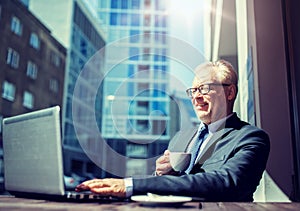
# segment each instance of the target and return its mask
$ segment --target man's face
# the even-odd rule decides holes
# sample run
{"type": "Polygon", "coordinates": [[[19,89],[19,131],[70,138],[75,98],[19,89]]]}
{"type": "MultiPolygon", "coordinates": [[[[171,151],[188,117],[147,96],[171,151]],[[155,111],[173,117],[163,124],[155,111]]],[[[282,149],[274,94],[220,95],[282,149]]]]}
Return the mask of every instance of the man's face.
{"type": "MultiPolygon", "coordinates": [[[[228,102],[226,99],[226,87],[221,86],[217,85],[209,85],[210,91],[206,94],[201,94],[198,90],[195,94],[192,99],[192,103],[195,111],[199,119],[205,123],[205,124],[209,124],[227,116],[228,102]]],[[[207,71],[198,72],[193,82],[193,88],[197,88],[205,84],[221,84],[221,82],[216,80],[212,78],[211,74],[207,71]]]]}

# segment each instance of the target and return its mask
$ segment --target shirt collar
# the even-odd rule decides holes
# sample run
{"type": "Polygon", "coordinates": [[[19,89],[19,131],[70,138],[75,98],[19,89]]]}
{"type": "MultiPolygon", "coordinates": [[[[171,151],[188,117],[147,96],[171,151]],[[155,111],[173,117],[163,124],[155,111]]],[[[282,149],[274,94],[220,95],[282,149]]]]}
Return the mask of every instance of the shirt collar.
{"type": "MultiPolygon", "coordinates": [[[[215,133],[223,123],[225,123],[226,120],[231,117],[234,113],[232,113],[227,116],[208,125],[209,134],[210,133],[215,133]]],[[[199,130],[201,126],[201,125],[200,123],[199,130]]]]}

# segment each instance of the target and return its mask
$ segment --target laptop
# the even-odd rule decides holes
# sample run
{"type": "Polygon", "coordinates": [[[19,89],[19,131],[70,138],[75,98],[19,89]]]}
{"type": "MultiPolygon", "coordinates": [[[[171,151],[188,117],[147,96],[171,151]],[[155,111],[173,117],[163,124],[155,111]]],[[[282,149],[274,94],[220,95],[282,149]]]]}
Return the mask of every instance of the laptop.
{"type": "Polygon", "coordinates": [[[116,200],[112,197],[104,197],[88,192],[78,193],[74,191],[65,191],[63,163],[60,118],[60,106],[53,107],[40,110],[3,119],[3,144],[5,189],[11,194],[18,197],[37,198],[55,200],[62,200],[66,199],[77,200],[116,200]]]}

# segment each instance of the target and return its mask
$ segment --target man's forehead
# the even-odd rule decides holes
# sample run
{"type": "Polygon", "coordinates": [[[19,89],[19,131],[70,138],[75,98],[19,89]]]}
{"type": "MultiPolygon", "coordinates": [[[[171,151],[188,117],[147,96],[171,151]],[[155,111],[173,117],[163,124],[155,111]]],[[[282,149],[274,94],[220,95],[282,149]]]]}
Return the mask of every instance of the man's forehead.
{"type": "Polygon", "coordinates": [[[195,71],[195,73],[193,83],[194,87],[195,85],[197,86],[201,85],[205,83],[209,83],[214,82],[213,75],[211,71],[207,70],[203,69],[205,70],[195,71]]]}
{"type": "Polygon", "coordinates": [[[200,80],[194,79],[192,86],[194,87],[198,87],[205,84],[214,83],[214,81],[212,80],[207,79],[209,80],[200,80]]]}

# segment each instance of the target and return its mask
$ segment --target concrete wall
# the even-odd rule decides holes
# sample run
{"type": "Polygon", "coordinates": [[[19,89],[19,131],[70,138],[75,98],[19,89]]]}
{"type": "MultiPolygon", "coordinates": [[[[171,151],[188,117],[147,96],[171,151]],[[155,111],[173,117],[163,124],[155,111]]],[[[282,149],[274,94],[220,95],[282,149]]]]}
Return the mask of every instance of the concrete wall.
{"type": "Polygon", "coordinates": [[[248,26],[249,48],[253,48],[253,68],[254,72],[255,108],[257,121],[257,125],[265,130],[269,133],[271,140],[271,150],[269,160],[267,166],[267,171],[270,176],[283,191],[286,195],[290,196],[293,189],[292,177],[293,173],[292,141],[291,132],[291,125],[289,100],[288,71],[286,61],[285,41],[282,14],[282,9],[281,0],[247,0],[248,16],[248,26]]]}

